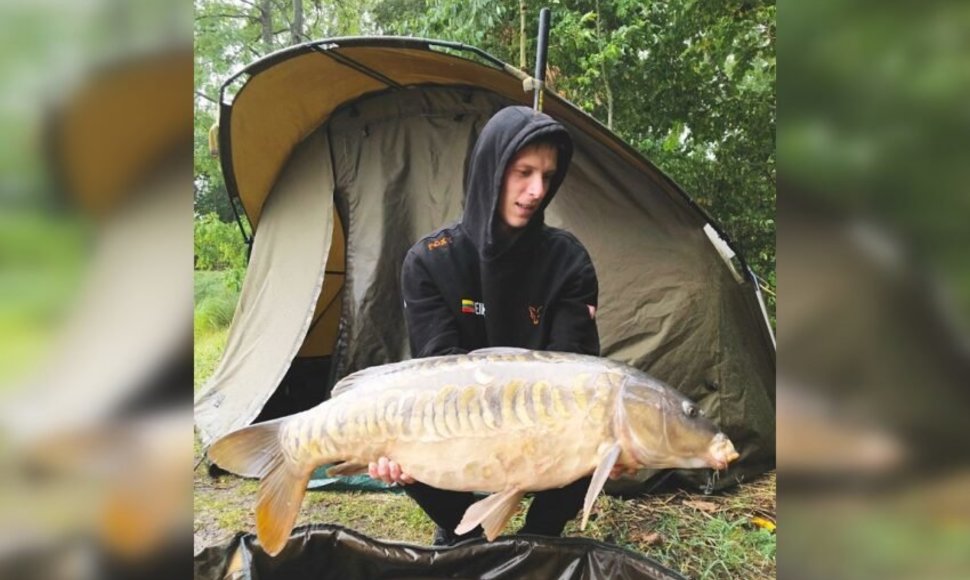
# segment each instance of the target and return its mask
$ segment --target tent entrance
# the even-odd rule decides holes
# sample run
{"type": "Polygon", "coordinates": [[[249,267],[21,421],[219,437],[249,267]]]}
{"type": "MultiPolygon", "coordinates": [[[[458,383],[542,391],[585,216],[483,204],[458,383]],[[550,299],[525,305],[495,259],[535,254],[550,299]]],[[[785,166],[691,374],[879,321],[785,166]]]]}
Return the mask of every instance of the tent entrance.
{"type": "Polygon", "coordinates": [[[345,272],[344,228],[333,204],[334,181],[329,141],[325,132],[317,131],[297,147],[264,204],[245,279],[222,358],[195,405],[195,420],[204,446],[225,433],[249,425],[257,417],[268,418],[266,414],[285,414],[306,408],[309,401],[325,397],[332,372],[331,363],[341,314],[345,272]],[[263,410],[273,396],[273,405],[263,410]]]}

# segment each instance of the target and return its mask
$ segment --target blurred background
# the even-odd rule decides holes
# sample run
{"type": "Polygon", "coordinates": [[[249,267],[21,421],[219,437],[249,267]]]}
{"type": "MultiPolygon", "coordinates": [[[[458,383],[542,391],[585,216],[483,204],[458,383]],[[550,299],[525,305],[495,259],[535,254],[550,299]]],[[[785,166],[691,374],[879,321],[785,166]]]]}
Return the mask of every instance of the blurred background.
{"type": "MultiPolygon", "coordinates": [[[[970,162],[970,5],[953,0],[918,3],[781,0],[777,7],[778,181],[778,323],[779,575],[784,578],[959,578],[970,572],[970,473],[965,418],[970,406],[970,227],[970,162]]],[[[187,2],[100,0],[31,2],[12,0],[0,6],[0,417],[0,577],[171,577],[190,566],[192,251],[192,160],[191,38],[194,7],[187,2]]],[[[684,142],[673,140],[657,154],[672,157],[684,142]]],[[[597,100],[577,87],[571,98],[597,100]]],[[[774,266],[774,253],[757,257],[774,266]]]]}
{"type": "Polygon", "coordinates": [[[192,171],[191,160],[191,6],[184,2],[103,0],[28,2],[15,0],[0,6],[0,211],[0,545],[0,578],[132,578],[188,576],[190,567],[192,437],[191,398],[192,171]]]}
{"type": "Polygon", "coordinates": [[[970,5],[952,0],[918,3],[821,0],[814,2],[781,1],[778,7],[778,282],[778,414],[779,576],[785,578],[959,578],[970,573],[970,474],[964,422],[970,403],[970,227],[970,165],[966,164],[970,134],[970,5]]]}

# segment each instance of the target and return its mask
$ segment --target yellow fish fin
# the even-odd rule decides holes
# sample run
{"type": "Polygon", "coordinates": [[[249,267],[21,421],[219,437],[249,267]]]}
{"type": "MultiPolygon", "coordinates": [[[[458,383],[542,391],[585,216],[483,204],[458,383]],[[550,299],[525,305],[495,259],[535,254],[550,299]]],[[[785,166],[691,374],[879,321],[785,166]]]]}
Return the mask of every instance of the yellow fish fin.
{"type": "Polygon", "coordinates": [[[500,534],[518,507],[523,496],[524,492],[514,488],[493,494],[471,505],[466,511],[461,521],[455,530],[455,534],[462,535],[469,532],[480,524],[483,528],[487,539],[491,541],[500,534]]]}
{"type": "Polygon", "coordinates": [[[368,473],[368,466],[369,465],[349,462],[343,462],[334,465],[327,470],[327,476],[346,476],[364,474],[368,473]]]}
{"type": "Polygon", "coordinates": [[[277,458],[282,453],[280,445],[280,435],[279,431],[284,419],[279,419],[267,422],[255,424],[232,432],[216,440],[209,448],[207,453],[210,460],[222,468],[233,473],[247,477],[262,478],[269,472],[277,458]]]}
{"type": "Polygon", "coordinates": [[[256,512],[257,535],[266,552],[273,556],[277,555],[282,549],[292,530],[300,508],[312,470],[299,469],[294,465],[290,464],[280,455],[276,464],[262,480],[257,501],[256,512]]]}
{"type": "Polygon", "coordinates": [[[233,432],[217,440],[208,450],[208,457],[218,465],[232,472],[245,476],[262,478],[256,509],[256,524],[259,541],[267,552],[274,556],[279,553],[288,538],[296,519],[312,470],[287,461],[281,448],[280,429],[283,423],[282,419],[253,425],[233,432]]]}
{"type": "Polygon", "coordinates": [[[583,515],[581,523],[581,530],[585,530],[588,520],[590,514],[596,499],[606,482],[615,463],[619,456],[621,451],[620,443],[616,443],[607,450],[593,474],[584,502],[583,511],[583,515]]]}

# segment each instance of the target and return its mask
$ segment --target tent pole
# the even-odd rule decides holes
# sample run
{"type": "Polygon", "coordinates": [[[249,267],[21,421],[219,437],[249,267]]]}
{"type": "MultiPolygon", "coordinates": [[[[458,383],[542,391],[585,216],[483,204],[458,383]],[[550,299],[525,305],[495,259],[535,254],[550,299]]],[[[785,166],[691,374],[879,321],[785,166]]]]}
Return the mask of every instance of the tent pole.
{"type": "Polygon", "coordinates": [[[246,233],[235,202],[237,198],[233,197],[232,194],[228,194],[230,205],[244,241],[247,245],[248,249],[247,254],[247,262],[252,250],[252,237],[246,233]]]}
{"type": "Polygon", "coordinates": [[[534,88],[534,100],[533,107],[535,111],[542,111],[543,105],[543,97],[546,68],[550,15],[550,8],[542,8],[539,17],[539,23],[535,71],[534,77],[536,81],[534,88]]]}

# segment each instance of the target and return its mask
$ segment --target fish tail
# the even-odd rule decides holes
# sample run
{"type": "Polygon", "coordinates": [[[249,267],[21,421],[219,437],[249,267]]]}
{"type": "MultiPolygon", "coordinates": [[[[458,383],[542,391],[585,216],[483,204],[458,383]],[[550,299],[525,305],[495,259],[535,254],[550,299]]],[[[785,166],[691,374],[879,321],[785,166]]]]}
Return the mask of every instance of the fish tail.
{"type": "Polygon", "coordinates": [[[218,465],[232,472],[261,479],[256,509],[256,527],[259,540],[266,552],[274,556],[281,551],[293,528],[313,469],[288,460],[281,447],[280,431],[283,419],[249,426],[229,434],[215,442],[208,451],[209,457],[218,465]]]}
{"type": "Polygon", "coordinates": [[[312,470],[300,469],[286,460],[281,454],[271,467],[269,473],[262,479],[256,509],[257,536],[264,548],[270,555],[275,556],[281,551],[291,532],[303,500],[312,470]]]}

